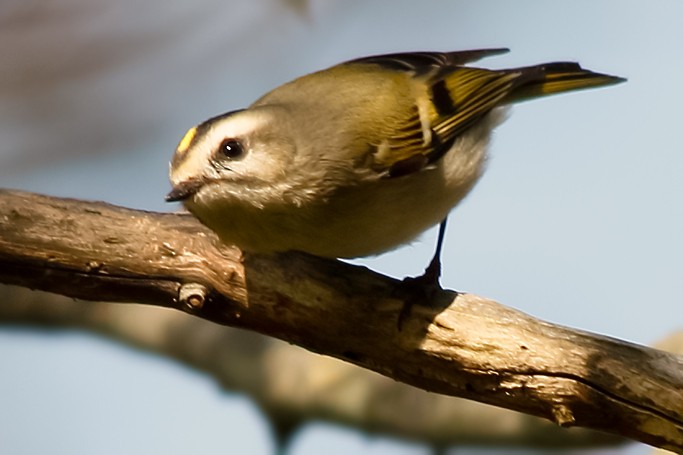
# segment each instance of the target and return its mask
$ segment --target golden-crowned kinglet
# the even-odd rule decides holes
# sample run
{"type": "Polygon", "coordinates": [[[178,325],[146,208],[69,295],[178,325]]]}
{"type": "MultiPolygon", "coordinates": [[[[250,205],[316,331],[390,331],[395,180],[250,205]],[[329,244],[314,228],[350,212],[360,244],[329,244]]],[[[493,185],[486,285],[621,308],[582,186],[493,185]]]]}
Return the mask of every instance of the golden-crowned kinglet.
{"type": "Polygon", "coordinates": [[[624,79],[582,69],[577,63],[559,62],[505,70],[491,70],[464,66],[467,62],[508,51],[505,48],[444,53],[422,52],[373,56],[350,61],[299,78],[268,93],[246,109],[229,112],[210,119],[190,129],[179,143],[171,164],[170,177],[173,187],[166,200],[181,201],[200,221],[217,233],[221,240],[253,253],[298,250],[325,257],[348,258],[378,254],[408,242],[430,227],[444,220],[452,208],[468,193],[482,172],[491,131],[502,119],[500,107],[515,102],[561,92],[618,83],[624,79]]]}

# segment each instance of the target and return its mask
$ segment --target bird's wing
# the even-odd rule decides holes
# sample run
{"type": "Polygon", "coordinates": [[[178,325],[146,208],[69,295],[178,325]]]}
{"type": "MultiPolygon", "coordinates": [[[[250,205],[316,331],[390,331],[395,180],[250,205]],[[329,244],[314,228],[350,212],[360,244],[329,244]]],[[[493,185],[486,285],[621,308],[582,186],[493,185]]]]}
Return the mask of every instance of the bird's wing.
{"type": "Polygon", "coordinates": [[[509,52],[508,48],[493,48],[489,49],[484,49],[450,52],[414,52],[377,55],[360,58],[346,62],[347,63],[373,63],[389,69],[420,72],[436,67],[464,65],[483,58],[509,52]]]}
{"type": "Polygon", "coordinates": [[[519,73],[470,68],[462,65],[470,61],[508,51],[505,48],[447,53],[420,52],[382,55],[363,58],[346,63],[351,64],[377,65],[384,70],[403,72],[409,77],[414,79],[416,97],[412,111],[401,118],[400,122],[394,123],[373,154],[373,167],[376,171],[392,177],[413,173],[438,160],[449,149],[458,136],[502,101],[512,88],[514,80],[519,77],[519,73]]]}
{"type": "Polygon", "coordinates": [[[405,72],[408,77],[413,78],[417,88],[413,111],[396,123],[377,147],[372,167],[390,177],[405,175],[418,171],[440,159],[452,146],[457,138],[496,107],[504,104],[561,92],[616,83],[623,79],[582,69],[578,64],[570,62],[558,62],[506,70],[492,70],[462,66],[467,62],[502,53],[508,49],[487,49],[446,53],[420,52],[382,55],[363,58],[346,63],[377,65],[385,70],[405,72]]]}

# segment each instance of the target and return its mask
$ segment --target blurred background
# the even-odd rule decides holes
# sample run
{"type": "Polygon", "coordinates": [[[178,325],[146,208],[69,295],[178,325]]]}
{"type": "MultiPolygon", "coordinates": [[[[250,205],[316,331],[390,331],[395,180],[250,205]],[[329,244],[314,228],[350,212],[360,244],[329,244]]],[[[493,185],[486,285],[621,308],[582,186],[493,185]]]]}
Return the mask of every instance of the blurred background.
{"type": "MultiPolygon", "coordinates": [[[[579,61],[584,67],[629,78],[627,84],[539,100],[516,106],[508,120],[495,133],[487,174],[450,218],[443,258],[445,287],[481,294],[548,321],[650,345],[683,326],[681,307],[683,260],[683,155],[678,142],[683,63],[676,57],[683,42],[683,3],[677,1],[581,0],[547,2],[540,0],[416,1],[400,0],[257,1],[105,0],[4,0],[0,8],[0,186],[60,196],[98,200],[140,209],[170,211],[178,208],[166,203],[168,161],[187,128],[217,114],[245,106],[267,91],[295,77],[352,58],[384,52],[510,47],[513,52],[477,63],[494,69],[561,60],[579,61]]],[[[221,453],[270,454],[276,446],[265,417],[247,396],[224,393],[210,376],[81,332],[48,332],[6,322],[0,326],[0,452],[4,454],[85,453],[221,453]]],[[[368,437],[350,425],[344,427],[324,422],[306,425],[289,441],[290,454],[425,454],[431,451],[429,442],[380,435],[368,437]]],[[[412,245],[379,257],[357,261],[396,278],[420,273],[432,255],[435,233],[430,231],[412,245]]],[[[644,454],[652,449],[636,444],[589,453],[644,454]]],[[[507,450],[466,448],[457,453],[511,453],[507,450]]],[[[542,453],[522,448],[514,453],[542,453]]]]}

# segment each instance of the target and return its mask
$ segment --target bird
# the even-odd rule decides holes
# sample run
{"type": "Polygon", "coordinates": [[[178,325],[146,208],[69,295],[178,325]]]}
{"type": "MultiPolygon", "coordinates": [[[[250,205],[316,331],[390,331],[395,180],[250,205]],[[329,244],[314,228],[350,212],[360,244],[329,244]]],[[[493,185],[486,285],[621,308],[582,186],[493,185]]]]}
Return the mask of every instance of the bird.
{"type": "Polygon", "coordinates": [[[506,118],[507,105],[559,93],[620,83],[626,79],[585,69],[575,62],[561,61],[508,69],[488,69],[469,65],[478,60],[510,51],[506,47],[449,52],[412,52],[377,55],[351,60],[298,78],[272,90],[247,107],[210,118],[189,129],[180,142],[170,164],[171,189],[165,200],[182,202],[189,211],[218,235],[220,241],[237,246],[246,252],[267,254],[293,250],[329,258],[355,258],[380,254],[411,242],[431,226],[440,225],[435,252],[420,281],[438,284],[441,271],[441,253],[447,217],[453,208],[467,195],[484,172],[491,132],[506,118]]]}

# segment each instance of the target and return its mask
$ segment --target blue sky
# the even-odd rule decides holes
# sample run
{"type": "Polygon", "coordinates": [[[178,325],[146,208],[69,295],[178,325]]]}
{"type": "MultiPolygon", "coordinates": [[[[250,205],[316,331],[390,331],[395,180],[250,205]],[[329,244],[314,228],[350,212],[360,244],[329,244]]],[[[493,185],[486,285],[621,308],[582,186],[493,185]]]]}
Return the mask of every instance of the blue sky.
{"type": "MultiPolygon", "coordinates": [[[[482,66],[501,68],[561,60],[579,61],[584,67],[629,78],[627,84],[539,100],[515,106],[509,119],[495,131],[487,173],[451,217],[443,257],[445,286],[490,297],[542,319],[648,345],[683,326],[680,297],[683,293],[683,205],[683,156],[678,142],[683,63],[677,58],[683,38],[683,4],[675,1],[451,1],[334,1],[313,4],[309,14],[296,14],[276,2],[155,1],[142,10],[131,0],[107,6],[105,1],[81,19],[75,14],[76,35],[87,38],[83,51],[105,49],[113,41],[124,51],[87,77],[70,79],[56,92],[0,92],[0,186],[63,196],[97,199],[137,208],[172,211],[162,198],[168,190],[167,166],[174,147],[188,127],[208,117],[247,105],[266,91],[297,76],[354,57],[383,52],[508,47],[512,53],[480,62],[482,66]],[[158,38],[152,46],[131,46],[147,34],[158,38]]],[[[226,438],[235,453],[268,454],[272,447],[264,421],[247,399],[223,393],[210,379],[174,364],[83,335],[0,329],[0,355],[4,365],[0,391],[0,447],[4,453],[225,453],[226,438]],[[185,415],[201,415],[201,424],[188,424],[185,415]]],[[[427,453],[425,448],[379,439],[366,439],[349,430],[321,426],[304,432],[294,442],[293,455],[321,453],[398,454],[427,453]]],[[[429,232],[412,245],[382,256],[357,261],[398,277],[421,272],[430,258],[435,232],[429,232]]],[[[16,85],[20,74],[63,74],[82,51],[37,66],[31,56],[3,46],[10,63],[0,75],[16,85]]],[[[50,39],[74,39],[55,27],[50,39]]],[[[629,452],[648,453],[642,446],[629,452]]]]}

